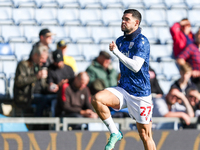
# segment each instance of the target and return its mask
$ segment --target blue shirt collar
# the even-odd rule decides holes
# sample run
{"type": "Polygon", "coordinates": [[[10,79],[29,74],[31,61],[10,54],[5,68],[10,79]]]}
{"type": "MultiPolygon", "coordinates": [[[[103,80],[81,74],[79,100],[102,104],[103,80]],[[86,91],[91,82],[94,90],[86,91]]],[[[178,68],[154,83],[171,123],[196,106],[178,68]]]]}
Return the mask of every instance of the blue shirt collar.
{"type": "Polygon", "coordinates": [[[130,34],[126,35],[124,33],[124,39],[127,41],[131,41],[138,36],[141,32],[141,28],[139,27],[137,30],[130,34]]]}

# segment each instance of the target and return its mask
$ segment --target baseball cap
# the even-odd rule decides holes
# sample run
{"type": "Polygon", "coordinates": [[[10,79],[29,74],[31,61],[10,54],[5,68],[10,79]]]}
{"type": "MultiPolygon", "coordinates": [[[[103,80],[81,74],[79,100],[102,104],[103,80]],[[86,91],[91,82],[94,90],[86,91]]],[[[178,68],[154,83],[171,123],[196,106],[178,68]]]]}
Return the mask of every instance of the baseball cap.
{"type": "Polygon", "coordinates": [[[46,29],[42,29],[39,34],[39,36],[43,35],[44,37],[44,35],[49,36],[56,35],[49,30],[50,29],[44,28],[46,29]]]}
{"type": "Polygon", "coordinates": [[[63,40],[62,40],[57,43],[57,47],[66,47],[67,45],[67,43],[63,40]]]}
{"type": "Polygon", "coordinates": [[[55,50],[53,53],[53,58],[55,62],[58,62],[63,61],[63,55],[61,50],[55,50]]]}
{"type": "Polygon", "coordinates": [[[105,51],[100,51],[99,55],[101,55],[105,57],[107,59],[111,59],[111,57],[109,53],[105,51]]]}

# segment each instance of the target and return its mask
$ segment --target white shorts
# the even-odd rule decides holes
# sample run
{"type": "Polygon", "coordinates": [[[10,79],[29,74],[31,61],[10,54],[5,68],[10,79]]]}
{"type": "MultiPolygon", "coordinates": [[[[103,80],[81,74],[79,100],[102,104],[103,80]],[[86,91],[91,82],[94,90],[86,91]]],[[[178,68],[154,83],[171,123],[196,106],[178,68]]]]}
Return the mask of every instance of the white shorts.
{"type": "Polygon", "coordinates": [[[152,101],[152,97],[151,95],[144,97],[138,97],[131,95],[122,88],[120,87],[114,87],[110,88],[106,88],[106,90],[108,90],[113,93],[113,94],[119,98],[120,102],[120,108],[118,109],[114,109],[117,111],[124,108],[128,108],[129,114],[131,117],[132,118],[136,120],[136,122],[143,124],[149,124],[150,120],[151,121],[153,105],[152,101]]]}

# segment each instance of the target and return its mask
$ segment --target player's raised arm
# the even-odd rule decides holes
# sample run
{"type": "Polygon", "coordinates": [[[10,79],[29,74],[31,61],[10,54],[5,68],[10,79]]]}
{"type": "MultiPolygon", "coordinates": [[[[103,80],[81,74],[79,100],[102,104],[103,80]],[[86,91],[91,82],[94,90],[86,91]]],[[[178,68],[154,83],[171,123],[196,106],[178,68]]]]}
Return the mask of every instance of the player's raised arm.
{"type": "Polygon", "coordinates": [[[126,56],[119,51],[115,43],[113,42],[109,45],[110,51],[111,51],[115,54],[124,65],[131,70],[136,73],[140,70],[145,60],[142,58],[137,56],[133,56],[133,58],[132,59],[126,56]]]}

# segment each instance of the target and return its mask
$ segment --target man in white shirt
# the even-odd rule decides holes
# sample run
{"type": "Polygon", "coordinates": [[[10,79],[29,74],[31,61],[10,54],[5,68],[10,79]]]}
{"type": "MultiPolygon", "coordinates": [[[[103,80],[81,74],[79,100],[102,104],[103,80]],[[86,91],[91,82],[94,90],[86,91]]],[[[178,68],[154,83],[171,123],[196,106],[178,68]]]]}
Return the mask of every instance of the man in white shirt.
{"type": "Polygon", "coordinates": [[[188,100],[183,93],[182,93],[176,88],[171,88],[167,95],[166,95],[165,99],[161,99],[163,98],[153,100],[154,107],[153,110],[153,117],[175,117],[182,118],[188,126],[190,123],[190,118],[193,117],[194,117],[194,112],[188,100]],[[180,104],[176,101],[179,99],[181,99],[183,103],[183,105],[180,104]]]}

